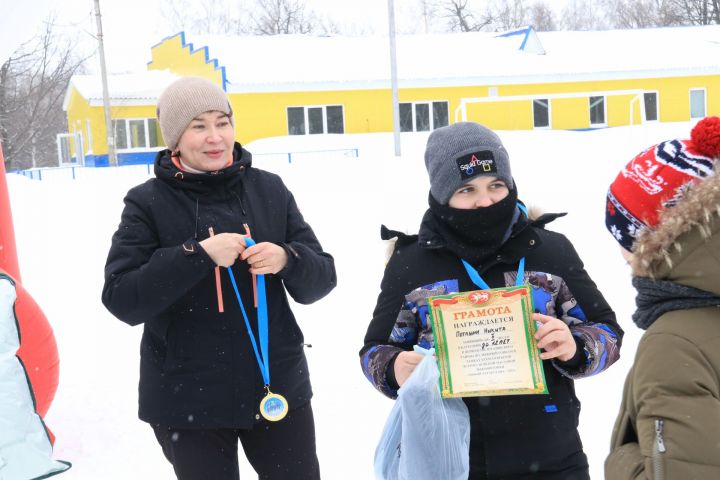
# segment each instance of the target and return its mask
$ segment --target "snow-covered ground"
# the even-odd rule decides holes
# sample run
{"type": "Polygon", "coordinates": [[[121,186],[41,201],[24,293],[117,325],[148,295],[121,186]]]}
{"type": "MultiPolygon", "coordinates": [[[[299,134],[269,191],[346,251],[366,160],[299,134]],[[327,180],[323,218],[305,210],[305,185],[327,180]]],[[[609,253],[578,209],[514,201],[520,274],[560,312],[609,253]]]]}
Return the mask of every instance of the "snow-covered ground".
{"type": "MultiPolygon", "coordinates": [[[[105,257],[120,216],[125,191],[148,178],[146,167],[93,169],[73,180],[69,174],[37,181],[12,174],[8,177],[23,283],[47,315],[56,333],[61,362],[60,387],[45,422],[56,435],[55,458],[73,462],[73,468],[60,477],[69,480],[170,479],[175,478],[149,427],[137,419],[137,381],[141,327],[130,328],[110,315],[100,303],[105,257]]],[[[357,148],[359,157],[330,154],[295,155],[291,164],[284,155],[256,155],[254,165],[280,174],[297,198],[299,206],[325,248],[336,258],[339,286],[326,298],[312,306],[293,306],[311,349],[307,350],[313,383],[319,454],[323,478],[331,480],[372,480],[372,456],[392,402],[375,391],[362,375],[357,354],[373,310],[384,266],[385,245],[379,238],[379,224],[414,233],[427,204],[428,181],[422,157],[427,134],[402,134],[402,157],[393,156],[392,134],[280,137],[253,142],[246,147],[255,154],[357,148]]],[[[521,131],[499,132],[509,151],[520,198],[547,211],[565,211],[569,214],[548,227],[566,234],[573,241],[589,272],[617,314],[626,332],[621,361],[597,377],[576,381],[577,393],[583,405],[580,430],[594,479],[602,478],[602,468],[626,373],[632,361],[640,333],[629,319],[635,302],[628,272],[615,242],[604,228],[604,197],[608,186],[623,164],[644,148],[667,138],[688,137],[691,126],[688,122],[616,128],[584,132],[554,131],[521,131]]],[[[241,478],[256,478],[253,471],[241,456],[241,478]]]]}

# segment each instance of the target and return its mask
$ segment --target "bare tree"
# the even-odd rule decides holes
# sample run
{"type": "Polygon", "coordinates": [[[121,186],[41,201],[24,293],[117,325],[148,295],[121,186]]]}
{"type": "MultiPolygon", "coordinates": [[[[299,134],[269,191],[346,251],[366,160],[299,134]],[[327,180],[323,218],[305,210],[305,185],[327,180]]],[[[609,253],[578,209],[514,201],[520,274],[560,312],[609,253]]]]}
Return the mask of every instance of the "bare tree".
{"type": "Polygon", "coordinates": [[[203,33],[214,34],[240,34],[247,33],[248,29],[243,20],[245,16],[242,2],[238,1],[216,0],[205,0],[197,4],[201,11],[200,17],[196,18],[194,22],[193,29],[203,33]]]}
{"type": "Polygon", "coordinates": [[[554,31],[558,29],[556,17],[552,9],[544,1],[539,1],[530,6],[528,14],[529,22],[537,31],[554,31]]]}
{"type": "Polygon", "coordinates": [[[306,8],[303,0],[165,0],[161,5],[161,16],[174,30],[197,34],[240,35],[248,34],[269,35],[296,33],[314,33],[331,34],[338,33],[339,27],[327,18],[322,18],[306,8]]]}
{"type": "Polygon", "coordinates": [[[447,27],[449,31],[469,32],[483,30],[492,24],[493,20],[492,14],[488,8],[483,12],[477,10],[473,10],[468,6],[469,0],[444,0],[438,3],[437,8],[438,16],[447,22],[447,27]]]}
{"type": "Polygon", "coordinates": [[[565,30],[600,30],[608,27],[608,23],[604,15],[605,11],[601,2],[602,1],[585,0],[571,0],[562,11],[561,18],[561,27],[565,30]]]}
{"type": "Polygon", "coordinates": [[[608,18],[610,25],[614,28],[622,28],[626,29],[655,27],[660,26],[682,25],[684,21],[675,0],[604,0],[603,5],[606,12],[608,12],[608,18]]]}
{"type": "Polygon", "coordinates": [[[525,0],[492,0],[484,2],[477,1],[471,6],[472,0],[419,0],[427,31],[429,25],[433,25],[438,18],[446,22],[442,31],[458,31],[462,32],[479,31],[499,31],[515,29],[527,25],[531,25],[541,30],[557,30],[557,23],[551,9],[543,0],[539,0],[529,8],[525,0]]]}
{"type": "Polygon", "coordinates": [[[18,169],[56,164],[57,159],[56,134],[67,132],[66,116],[61,106],[72,75],[80,72],[86,58],[78,57],[75,43],[61,38],[54,32],[51,18],[41,35],[20,47],[0,68],[0,137],[5,155],[6,169],[18,169]]]}
{"type": "Polygon", "coordinates": [[[249,15],[245,6],[245,2],[241,0],[204,0],[200,1],[178,0],[166,0],[161,3],[161,15],[165,21],[173,30],[199,34],[242,34],[249,33],[251,29],[246,19],[249,15]]]}
{"type": "Polygon", "coordinates": [[[686,24],[697,25],[701,25],[720,24],[720,0],[671,0],[681,13],[686,24]]]}
{"type": "Polygon", "coordinates": [[[493,18],[493,26],[495,30],[511,30],[528,24],[528,10],[522,0],[497,0],[492,7],[494,12],[492,16],[493,18]]]}
{"type": "Polygon", "coordinates": [[[192,18],[188,13],[190,3],[186,0],[167,0],[160,3],[160,13],[162,20],[173,32],[183,31],[187,31],[190,29],[192,22],[192,18]]]}
{"type": "Polygon", "coordinates": [[[251,15],[254,33],[261,35],[293,34],[297,33],[302,34],[312,33],[319,26],[312,12],[306,12],[305,5],[298,0],[257,0],[255,13],[251,15]]]}
{"type": "Polygon", "coordinates": [[[436,15],[436,3],[432,0],[420,0],[420,13],[425,33],[430,32],[433,19],[436,15]]]}

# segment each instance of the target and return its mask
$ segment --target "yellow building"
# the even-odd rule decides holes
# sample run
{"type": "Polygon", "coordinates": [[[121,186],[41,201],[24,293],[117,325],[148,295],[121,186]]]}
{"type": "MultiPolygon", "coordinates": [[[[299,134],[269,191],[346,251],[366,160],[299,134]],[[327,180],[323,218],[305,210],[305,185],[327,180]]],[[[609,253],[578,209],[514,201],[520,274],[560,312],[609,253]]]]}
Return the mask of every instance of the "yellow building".
{"type": "MultiPolygon", "coordinates": [[[[478,121],[494,129],[591,129],[643,123],[684,121],[720,113],[720,25],[661,29],[536,33],[531,27],[507,33],[471,33],[397,36],[397,61],[401,131],[425,131],[462,120],[478,121]]],[[[197,36],[191,44],[182,32],[152,47],[148,71],[137,75],[113,76],[109,79],[113,122],[120,163],[148,162],[162,143],[154,116],[157,96],[176,76],[195,75],[211,79],[228,92],[234,110],[237,139],[243,143],[269,136],[382,132],[393,131],[388,38],[375,37],[305,36],[298,35],[247,37],[197,36]]],[[[70,134],[80,137],[87,164],[108,164],[99,77],[76,76],[72,80],[65,99],[70,134]]]]}

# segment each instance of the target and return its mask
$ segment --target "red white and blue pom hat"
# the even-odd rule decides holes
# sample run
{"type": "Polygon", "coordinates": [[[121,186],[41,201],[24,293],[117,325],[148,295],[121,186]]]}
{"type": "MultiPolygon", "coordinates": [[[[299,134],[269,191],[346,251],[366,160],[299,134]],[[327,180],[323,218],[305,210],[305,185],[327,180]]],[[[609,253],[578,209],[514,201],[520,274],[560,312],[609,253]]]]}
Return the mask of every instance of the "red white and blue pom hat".
{"type": "Polygon", "coordinates": [[[639,154],[623,168],[609,188],[606,203],[606,226],[617,241],[630,252],[636,236],[642,229],[657,226],[659,213],[663,208],[670,208],[677,203],[692,185],[713,174],[715,162],[720,159],[720,117],[706,117],[695,125],[688,140],[667,140],[647,149],[639,154]]]}

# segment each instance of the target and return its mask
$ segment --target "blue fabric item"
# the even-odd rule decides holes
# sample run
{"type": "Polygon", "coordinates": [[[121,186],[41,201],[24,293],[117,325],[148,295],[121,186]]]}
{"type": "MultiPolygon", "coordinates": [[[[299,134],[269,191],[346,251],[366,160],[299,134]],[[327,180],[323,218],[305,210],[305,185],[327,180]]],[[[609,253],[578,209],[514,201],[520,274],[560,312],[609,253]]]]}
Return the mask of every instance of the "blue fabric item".
{"type": "Polygon", "coordinates": [[[558,409],[556,405],[546,405],[544,408],[545,412],[548,413],[554,413],[558,411],[558,409]]]}
{"type": "MultiPolygon", "coordinates": [[[[488,285],[475,268],[462,258],[461,260],[470,278],[475,285],[482,290],[488,290],[492,288],[488,285]]],[[[525,257],[522,257],[519,261],[518,269],[515,286],[524,286],[524,279],[525,257]]]]}
{"type": "MultiPolygon", "coordinates": [[[[260,344],[260,351],[258,351],[258,347],[246,312],[244,307],[232,269],[228,266],[228,271],[232,285],[236,295],[254,351],[258,365],[262,374],[266,387],[270,385],[269,350],[268,320],[265,282],[264,275],[257,275],[256,283],[258,302],[257,312],[258,324],[258,340],[260,344]]],[[[252,238],[246,236],[245,243],[248,248],[256,244],[252,238]]]]}
{"type": "Polygon", "coordinates": [[[415,350],[426,355],[398,392],[398,398],[388,418],[375,453],[374,465],[376,478],[380,480],[467,480],[469,473],[469,452],[470,432],[469,413],[461,398],[442,399],[439,388],[439,371],[432,351],[415,346],[415,350]]]}

